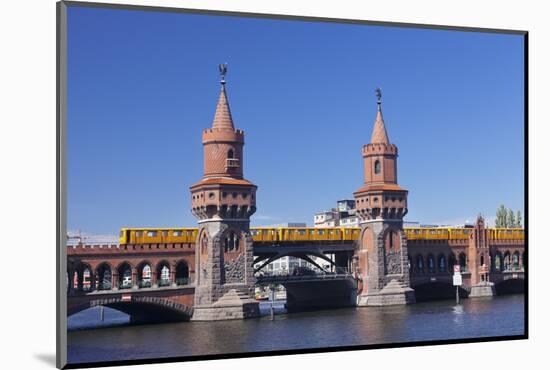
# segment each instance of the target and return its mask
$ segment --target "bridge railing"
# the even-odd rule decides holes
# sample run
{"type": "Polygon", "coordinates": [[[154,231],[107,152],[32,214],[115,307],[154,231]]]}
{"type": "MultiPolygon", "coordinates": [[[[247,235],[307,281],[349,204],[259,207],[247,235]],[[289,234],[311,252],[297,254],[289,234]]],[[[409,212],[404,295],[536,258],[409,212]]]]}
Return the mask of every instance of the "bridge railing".
{"type": "Polygon", "coordinates": [[[330,273],[308,274],[301,275],[283,274],[277,274],[265,275],[257,276],[257,283],[273,283],[294,281],[315,280],[336,280],[349,278],[353,278],[352,274],[347,273],[330,273]]]}

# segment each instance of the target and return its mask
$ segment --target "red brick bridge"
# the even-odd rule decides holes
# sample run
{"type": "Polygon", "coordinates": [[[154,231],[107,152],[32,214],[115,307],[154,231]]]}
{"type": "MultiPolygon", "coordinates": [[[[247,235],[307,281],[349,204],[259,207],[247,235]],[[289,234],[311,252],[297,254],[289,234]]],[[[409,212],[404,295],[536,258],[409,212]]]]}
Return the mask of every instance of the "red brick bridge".
{"type": "MultiPolygon", "coordinates": [[[[68,314],[70,315],[94,306],[107,306],[129,314],[132,321],[177,320],[187,320],[192,317],[194,304],[195,252],[195,243],[149,243],[146,238],[143,243],[129,244],[95,245],[81,244],[67,247],[68,265],[68,279],[68,314]]],[[[454,265],[460,265],[463,280],[461,296],[469,296],[472,284],[493,283],[496,294],[522,290],[524,282],[524,267],[526,263],[523,230],[514,229],[506,230],[488,229],[481,221],[476,227],[468,229],[405,229],[407,239],[410,281],[410,286],[415,289],[418,300],[453,296],[452,276],[454,265]],[[479,253],[479,249],[486,250],[484,258],[470,259],[471,252],[479,253]],[[456,230],[463,235],[455,237],[450,234],[456,230]]],[[[347,237],[342,240],[303,240],[298,230],[317,230],[305,228],[295,230],[297,237],[286,237],[281,240],[263,240],[258,236],[254,242],[256,274],[259,284],[278,283],[285,285],[290,305],[298,309],[353,305],[358,290],[362,288],[355,257],[358,247],[358,241],[347,237]],[[320,257],[334,265],[334,273],[299,277],[291,275],[271,277],[264,275],[262,267],[275,260],[288,255],[301,258],[322,268],[313,257],[320,257]]],[[[326,228],[325,232],[338,230],[344,234],[345,228],[326,228]]]]}

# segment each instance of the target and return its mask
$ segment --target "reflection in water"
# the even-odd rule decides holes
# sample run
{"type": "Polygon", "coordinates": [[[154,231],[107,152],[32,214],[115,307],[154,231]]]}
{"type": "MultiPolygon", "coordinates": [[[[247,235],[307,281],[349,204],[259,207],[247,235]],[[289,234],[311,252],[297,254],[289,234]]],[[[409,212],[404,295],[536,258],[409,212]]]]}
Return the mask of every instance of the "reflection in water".
{"type": "MultiPolygon", "coordinates": [[[[70,363],[100,361],[246,352],[388,343],[511,335],[520,335],[524,333],[524,295],[515,295],[483,299],[465,299],[457,306],[453,300],[421,303],[408,306],[354,308],[286,314],[280,303],[276,308],[277,314],[273,320],[266,316],[256,319],[214,322],[188,322],[133,326],[129,325],[114,327],[70,331],[68,337],[68,354],[70,363]]],[[[89,326],[100,317],[98,311],[87,310],[80,318],[71,317],[70,327],[74,329],[89,326]]],[[[106,310],[105,324],[119,324],[125,317],[106,310]]],[[[269,306],[261,305],[261,312],[268,314],[269,306]]]]}

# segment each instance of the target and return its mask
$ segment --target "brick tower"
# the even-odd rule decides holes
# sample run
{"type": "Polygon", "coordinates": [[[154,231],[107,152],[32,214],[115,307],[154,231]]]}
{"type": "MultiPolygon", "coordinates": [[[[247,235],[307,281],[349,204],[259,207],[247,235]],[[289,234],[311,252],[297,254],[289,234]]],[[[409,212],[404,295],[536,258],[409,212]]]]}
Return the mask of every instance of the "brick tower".
{"type": "Polygon", "coordinates": [[[202,180],[190,187],[192,198],[192,213],[198,219],[199,229],[196,245],[196,259],[195,302],[193,320],[210,320],[239,319],[258,316],[259,312],[258,303],[254,300],[253,249],[249,228],[250,216],[256,211],[255,202],[256,186],[243,178],[243,157],[244,131],[235,129],[227,99],[225,77],[228,68],[224,63],[220,66],[221,88],[213,123],[211,128],[203,130],[202,139],[204,150],[204,175],[202,180]]]}
{"type": "Polygon", "coordinates": [[[397,184],[397,147],[390,143],[382,115],[381,104],[381,90],[377,88],[378,106],[370,143],[363,146],[362,151],[364,162],[364,185],[354,193],[357,212],[360,222],[361,230],[356,257],[358,262],[358,306],[376,306],[415,303],[414,290],[410,288],[407,242],[403,229],[403,218],[407,212],[407,191],[397,184]]]}
{"type": "Polygon", "coordinates": [[[491,262],[489,240],[489,231],[485,226],[485,221],[483,217],[479,215],[472,233],[471,232],[468,247],[468,256],[467,263],[468,269],[471,275],[471,288],[469,296],[470,297],[495,296],[495,291],[494,284],[489,281],[489,273],[491,269],[491,262]]]}

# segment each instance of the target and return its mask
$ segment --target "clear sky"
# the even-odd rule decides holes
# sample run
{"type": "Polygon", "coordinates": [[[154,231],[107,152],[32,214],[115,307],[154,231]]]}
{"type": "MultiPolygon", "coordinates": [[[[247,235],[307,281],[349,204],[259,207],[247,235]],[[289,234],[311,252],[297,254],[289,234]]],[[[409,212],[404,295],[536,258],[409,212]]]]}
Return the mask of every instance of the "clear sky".
{"type": "Polygon", "coordinates": [[[390,140],[399,147],[398,180],[409,192],[409,213],[405,220],[427,223],[458,223],[482,213],[491,220],[499,204],[524,211],[524,117],[523,40],[522,36],[356,25],[69,7],[68,31],[68,229],[98,234],[117,234],[120,227],[195,227],[196,221],[190,212],[189,186],[201,178],[203,162],[201,130],[211,125],[219,92],[218,63],[228,62],[227,89],[235,126],[245,131],[244,176],[258,185],[256,214],[252,218],[252,226],[289,222],[306,222],[311,225],[314,213],[334,207],[337,199],[351,198],[363,181],[361,147],[369,141],[376,110],[375,87],[383,89],[383,113],[390,140]]]}

